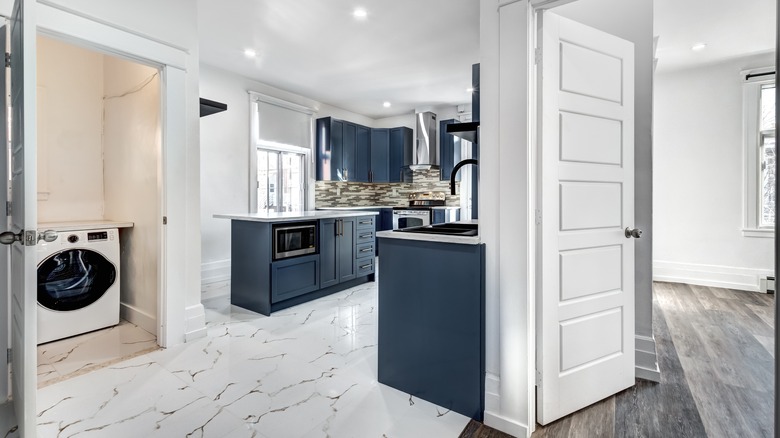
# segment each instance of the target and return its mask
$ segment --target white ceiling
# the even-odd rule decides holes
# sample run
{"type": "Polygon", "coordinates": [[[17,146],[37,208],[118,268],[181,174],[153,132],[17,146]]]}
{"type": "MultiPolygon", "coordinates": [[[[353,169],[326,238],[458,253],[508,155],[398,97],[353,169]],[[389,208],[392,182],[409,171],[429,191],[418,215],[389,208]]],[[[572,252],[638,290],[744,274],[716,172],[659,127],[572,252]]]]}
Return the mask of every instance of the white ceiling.
{"type": "Polygon", "coordinates": [[[479,0],[199,0],[200,60],[204,63],[220,67],[267,84],[335,106],[374,118],[379,118],[412,112],[416,107],[469,103],[472,96],[465,90],[471,85],[471,65],[479,61],[479,0]],[[361,6],[368,11],[368,18],[361,21],[354,18],[351,11],[361,6]],[[247,47],[258,51],[256,60],[247,59],[243,53],[247,47]],[[382,107],[384,100],[393,103],[390,108],[382,107]]]}
{"type": "MultiPolygon", "coordinates": [[[[415,108],[471,102],[466,90],[471,84],[471,64],[479,62],[479,0],[199,0],[200,61],[285,90],[373,118],[381,118],[412,112],[415,108]],[[353,19],[352,12],[357,6],[368,10],[367,20],[353,19]],[[255,49],[258,55],[254,60],[247,59],[242,52],[247,48],[255,49]],[[392,101],[392,108],[382,108],[383,101],[392,101]]],[[[654,0],[654,34],[660,37],[657,53],[659,73],[746,55],[771,52],[775,44],[775,0],[654,0]],[[695,52],[690,47],[697,42],[707,42],[706,50],[695,52]]]]}
{"type": "Polygon", "coordinates": [[[660,37],[656,54],[659,72],[687,68],[698,65],[718,62],[747,55],[773,52],[775,48],[775,0],[654,0],[654,34],[660,37]],[[707,43],[707,47],[701,51],[692,51],[690,47],[699,42],[707,43]]]}

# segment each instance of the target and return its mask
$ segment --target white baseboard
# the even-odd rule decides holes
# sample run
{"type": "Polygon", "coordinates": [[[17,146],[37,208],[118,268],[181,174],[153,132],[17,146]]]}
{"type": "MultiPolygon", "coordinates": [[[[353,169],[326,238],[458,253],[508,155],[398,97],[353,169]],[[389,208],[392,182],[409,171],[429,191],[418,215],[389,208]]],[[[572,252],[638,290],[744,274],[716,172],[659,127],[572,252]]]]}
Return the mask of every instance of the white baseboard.
{"type": "Polygon", "coordinates": [[[656,382],[660,382],[660,371],[657,360],[656,345],[654,337],[648,337],[637,335],[635,337],[635,376],[642,379],[656,382]]]}
{"type": "Polygon", "coordinates": [[[158,337],[158,330],[156,317],[129,304],[125,303],[120,303],[120,317],[140,327],[146,331],[158,337]]]}
{"type": "Polygon", "coordinates": [[[766,292],[766,282],[761,280],[773,275],[772,270],[733,267],[725,266],[681,263],[664,261],[653,261],[653,281],[658,281],[689,284],[712,287],[716,287],[758,292],[766,292]]]}
{"type": "Polygon", "coordinates": [[[192,306],[188,306],[185,310],[185,342],[190,342],[193,340],[206,337],[207,331],[205,321],[205,309],[201,303],[192,306]]]}
{"type": "Polygon", "coordinates": [[[486,373],[485,382],[485,411],[498,412],[500,409],[500,380],[498,376],[490,373],[486,373]]]}
{"type": "Polygon", "coordinates": [[[530,431],[528,426],[502,416],[496,413],[486,410],[484,413],[484,424],[500,431],[518,438],[530,437],[530,431]]]}
{"type": "Polygon", "coordinates": [[[208,285],[221,282],[228,281],[230,280],[231,270],[231,263],[230,259],[215,261],[201,264],[201,287],[203,288],[208,285]]]}

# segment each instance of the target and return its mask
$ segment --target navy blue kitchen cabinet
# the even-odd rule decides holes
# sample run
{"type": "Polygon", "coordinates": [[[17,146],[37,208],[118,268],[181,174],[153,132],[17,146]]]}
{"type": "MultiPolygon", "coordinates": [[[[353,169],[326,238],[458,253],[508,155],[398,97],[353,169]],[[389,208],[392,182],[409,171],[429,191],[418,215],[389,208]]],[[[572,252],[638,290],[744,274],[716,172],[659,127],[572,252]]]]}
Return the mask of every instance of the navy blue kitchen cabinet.
{"type": "MultiPolygon", "coordinates": [[[[440,151],[439,151],[441,175],[440,177],[442,181],[449,181],[454,165],[461,161],[461,140],[460,138],[446,132],[447,125],[458,123],[454,118],[440,121],[439,133],[440,137],[439,142],[440,151]]],[[[461,177],[460,171],[456,176],[456,181],[460,181],[461,177]]]]}
{"type": "Polygon", "coordinates": [[[317,254],[312,256],[299,257],[283,260],[272,263],[271,268],[271,299],[272,303],[280,302],[290,298],[296,297],[320,289],[320,279],[319,266],[320,258],[317,254]]]}
{"type": "Polygon", "coordinates": [[[412,163],[412,146],[413,136],[412,129],[406,127],[390,128],[389,166],[389,182],[403,182],[403,167],[408,163],[412,163]]]}
{"type": "Polygon", "coordinates": [[[378,231],[391,230],[393,229],[393,210],[390,208],[384,208],[380,210],[380,222],[379,226],[378,231]]]}
{"type": "Polygon", "coordinates": [[[269,316],[273,312],[315,299],[374,280],[373,258],[358,250],[375,246],[374,233],[374,215],[318,220],[318,253],[288,258],[274,261],[272,255],[272,223],[238,220],[231,220],[231,284],[230,299],[232,304],[269,316]],[[357,225],[360,221],[368,223],[368,228],[371,232],[369,237],[363,237],[358,242],[357,225]],[[361,255],[365,258],[358,264],[361,255]]]}
{"type": "Polygon", "coordinates": [[[317,180],[326,181],[355,181],[357,176],[359,125],[352,123],[329,118],[317,119],[316,126],[317,163],[316,174],[317,180]]]}
{"type": "Polygon", "coordinates": [[[320,277],[320,287],[326,287],[352,280],[356,278],[355,260],[356,250],[355,244],[356,222],[355,218],[345,218],[341,219],[320,219],[320,256],[321,260],[320,277]]]}
{"type": "Polygon", "coordinates": [[[389,168],[390,146],[390,129],[380,128],[371,130],[371,173],[372,175],[371,182],[382,183],[389,182],[389,168]]]}
{"type": "Polygon", "coordinates": [[[356,125],[356,162],[355,166],[356,170],[356,175],[353,181],[362,182],[370,182],[371,160],[371,142],[370,135],[371,129],[360,125],[356,125]]]}
{"type": "Polygon", "coordinates": [[[382,254],[379,259],[381,273],[378,291],[378,382],[482,422],[484,409],[485,355],[485,246],[390,238],[379,238],[382,254]]]}

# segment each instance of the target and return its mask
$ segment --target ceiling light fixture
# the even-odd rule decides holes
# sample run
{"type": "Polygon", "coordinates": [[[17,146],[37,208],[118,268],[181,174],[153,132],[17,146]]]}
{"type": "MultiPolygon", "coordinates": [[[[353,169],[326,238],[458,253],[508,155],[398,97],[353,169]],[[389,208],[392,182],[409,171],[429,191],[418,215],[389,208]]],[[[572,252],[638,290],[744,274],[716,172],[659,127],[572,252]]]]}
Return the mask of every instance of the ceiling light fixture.
{"type": "Polygon", "coordinates": [[[383,104],[383,107],[387,108],[391,107],[391,103],[387,101],[386,100],[383,104]]]}
{"type": "Polygon", "coordinates": [[[256,56],[256,51],[252,49],[245,49],[244,51],[244,55],[248,58],[255,58],[256,56]]]}
{"type": "Polygon", "coordinates": [[[704,50],[707,46],[707,44],[705,43],[697,43],[693,45],[692,44],[691,50],[695,51],[699,51],[704,50]]]}
{"type": "Polygon", "coordinates": [[[358,8],[353,11],[353,16],[358,19],[363,19],[367,18],[367,11],[362,8],[358,8]]]}

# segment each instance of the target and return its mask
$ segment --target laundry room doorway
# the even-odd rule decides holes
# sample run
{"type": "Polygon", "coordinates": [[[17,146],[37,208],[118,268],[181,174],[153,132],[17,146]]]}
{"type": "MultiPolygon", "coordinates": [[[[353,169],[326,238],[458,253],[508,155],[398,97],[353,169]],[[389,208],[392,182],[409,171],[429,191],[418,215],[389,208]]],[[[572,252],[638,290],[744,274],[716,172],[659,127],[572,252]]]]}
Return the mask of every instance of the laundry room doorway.
{"type": "Polygon", "coordinates": [[[82,47],[39,33],[37,44],[37,195],[39,231],[54,230],[59,234],[56,242],[40,246],[38,264],[38,383],[39,387],[157,348],[159,299],[162,281],[162,228],[158,220],[162,215],[161,80],[158,68],[82,47]]]}

